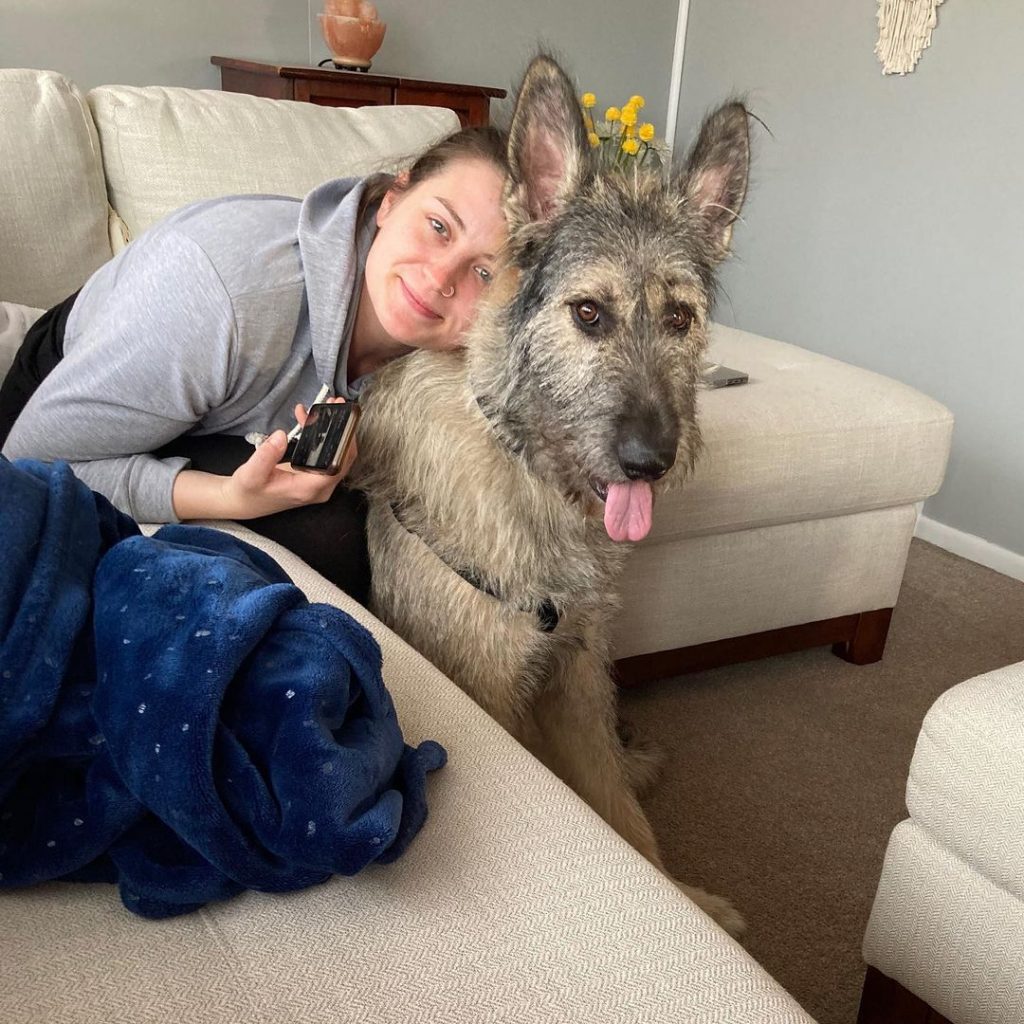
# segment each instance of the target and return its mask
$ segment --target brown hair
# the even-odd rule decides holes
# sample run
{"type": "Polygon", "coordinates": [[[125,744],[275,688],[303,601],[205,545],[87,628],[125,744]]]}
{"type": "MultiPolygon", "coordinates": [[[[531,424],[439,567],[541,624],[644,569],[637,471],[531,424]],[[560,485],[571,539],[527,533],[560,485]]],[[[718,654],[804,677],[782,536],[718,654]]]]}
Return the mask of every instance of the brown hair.
{"type": "Polygon", "coordinates": [[[387,174],[377,174],[368,178],[361,200],[360,221],[364,219],[368,210],[375,208],[389,191],[403,192],[444,171],[450,163],[460,159],[476,159],[488,162],[504,176],[508,171],[507,145],[508,137],[506,132],[493,126],[466,127],[442,139],[420,154],[402,178],[387,174]]]}

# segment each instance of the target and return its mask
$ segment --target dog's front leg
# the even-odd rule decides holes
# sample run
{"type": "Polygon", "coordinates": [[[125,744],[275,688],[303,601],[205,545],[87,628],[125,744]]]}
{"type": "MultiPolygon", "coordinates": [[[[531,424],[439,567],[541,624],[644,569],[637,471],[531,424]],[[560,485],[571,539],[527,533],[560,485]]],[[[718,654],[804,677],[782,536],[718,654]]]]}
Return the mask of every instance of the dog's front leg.
{"type": "Polygon", "coordinates": [[[658,867],[663,868],[653,831],[629,783],[623,750],[616,728],[617,712],[614,685],[601,659],[588,649],[579,649],[558,658],[548,682],[538,695],[534,711],[537,726],[542,735],[545,756],[553,770],[638,851],[658,867]]]}
{"type": "MultiPolygon", "coordinates": [[[[552,769],[640,853],[666,874],[651,826],[630,785],[625,756],[616,727],[617,715],[614,685],[602,660],[585,648],[559,660],[547,686],[539,695],[535,707],[535,720],[543,739],[544,755],[552,769]]],[[[747,928],[742,917],[727,899],[672,879],[687,896],[735,938],[741,937],[747,928]]]]}

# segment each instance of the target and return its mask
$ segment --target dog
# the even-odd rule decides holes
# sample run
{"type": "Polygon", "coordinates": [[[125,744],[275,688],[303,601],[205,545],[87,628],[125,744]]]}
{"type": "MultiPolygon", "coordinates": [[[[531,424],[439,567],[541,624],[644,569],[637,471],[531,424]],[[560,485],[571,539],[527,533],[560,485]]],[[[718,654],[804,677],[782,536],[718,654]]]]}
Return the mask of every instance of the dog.
{"type": "MultiPolygon", "coordinates": [[[[616,588],[629,546],[650,530],[655,491],[685,477],[701,449],[696,396],[712,304],[715,268],[728,253],[731,231],[746,192],[749,160],[748,114],[740,102],[727,103],[707,118],[684,168],[673,175],[596,169],[573,86],[558,64],[544,54],[531,61],[518,94],[509,135],[510,172],[503,198],[510,239],[462,351],[416,352],[383,368],[363,397],[356,484],[367,493],[373,612],[457,683],[509,732],[532,750],[644,856],[664,871],[652,831],[633,789],[645,767],[627,754],[617,732],[616,692],[610,672],[610,630],[618,605],[616,588]]],[[[727,900],[687,886],[680,887],[731,934],[741,934],[744,921],[727,900]]]]}

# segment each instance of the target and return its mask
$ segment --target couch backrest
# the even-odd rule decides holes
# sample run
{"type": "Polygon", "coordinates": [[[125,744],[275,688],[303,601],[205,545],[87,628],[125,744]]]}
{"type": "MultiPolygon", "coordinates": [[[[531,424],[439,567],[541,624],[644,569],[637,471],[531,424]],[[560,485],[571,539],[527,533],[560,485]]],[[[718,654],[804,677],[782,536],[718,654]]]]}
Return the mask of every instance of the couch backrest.
{"type": "Polygon", "coordinates": [[[432,142],[459,127],[453,111],[432,107],[335,108],[214,91],[159,87],[103,86],[84,96],[72,82],[52,71],[0,68],[0,300],[48,309],[81,286],[91,273],[138,232],[188,202],[227,194],[264,193],[300,196],[329,178],[395,169],[432,142]]]}
{"type": "Polygon", "coordinates": [[[95,269],[112,256],[108,235],[108,209],[99,141],[85,98],[75,85],[56,72],[0,68],[0,300],[47,308],[74,292],[95,269]]]}
{"type": "Polygon", "coordinates": [[[397,107],[336,108],[208,90],[161,87],[104,86],[90,91],[88,100],[99,135],[109,199],[131,237],[174,210],[193,201],[227,194],[258,193],[302,196],[319,183],[334,177],[393,170],[431,143],[459,127],[458,117],[447,108],[397,107]]]}

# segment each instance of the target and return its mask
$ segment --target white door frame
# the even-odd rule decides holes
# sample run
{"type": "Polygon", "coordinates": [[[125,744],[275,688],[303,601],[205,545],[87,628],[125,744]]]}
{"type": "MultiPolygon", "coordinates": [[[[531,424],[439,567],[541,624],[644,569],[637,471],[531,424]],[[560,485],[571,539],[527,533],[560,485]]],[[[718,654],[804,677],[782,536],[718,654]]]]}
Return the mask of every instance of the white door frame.
{"type": "Polygon", "coordinates": [[[690,4],[689,0],[679,0],[672,66],[669,89],[668,106],[665,140],[670,150],[674,150],[676,123],[677,123],[688,16],[690,4]]]}

